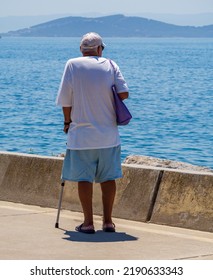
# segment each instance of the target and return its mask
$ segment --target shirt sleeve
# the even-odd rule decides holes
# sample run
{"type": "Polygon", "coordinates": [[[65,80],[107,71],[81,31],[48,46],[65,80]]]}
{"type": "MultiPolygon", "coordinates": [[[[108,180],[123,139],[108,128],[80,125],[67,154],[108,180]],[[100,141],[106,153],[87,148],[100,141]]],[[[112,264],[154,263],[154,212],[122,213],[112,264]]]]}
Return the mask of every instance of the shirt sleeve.
{"type": "Polygon", "coordinates": [[[118,65],[113,61],[112,61],[114,68],[114,74],[115,84],[117,92],[117,93],[128,92],[129,92],[129,89],[127,84],[120,70],[118,65]]]}
{"type": "Polygon", "coordinates": [[[56,105],[58,105],[64,107],[72,107],[73,92],[72,87],[72,66],[70,61],[68,61],[65,66],[64,72],[62,77],[56,100],[56,105]]]}

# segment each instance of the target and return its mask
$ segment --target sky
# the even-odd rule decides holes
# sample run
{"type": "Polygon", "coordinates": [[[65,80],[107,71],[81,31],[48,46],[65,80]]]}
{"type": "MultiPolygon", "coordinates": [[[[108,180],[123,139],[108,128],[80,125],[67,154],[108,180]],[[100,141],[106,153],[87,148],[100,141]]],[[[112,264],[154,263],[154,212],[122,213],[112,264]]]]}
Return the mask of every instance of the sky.
{"type": "Polygon", "coordinates": [[[90,13],[111,14],[120,13],[127,14],[150,13],[190,14],[209,13],[213,13],[213,0],[104,0],[106,1],[100,0],[0,0],[0,17],[13,16],[33,16],[42,15],[65,14],[83,14],[90,13]]]}

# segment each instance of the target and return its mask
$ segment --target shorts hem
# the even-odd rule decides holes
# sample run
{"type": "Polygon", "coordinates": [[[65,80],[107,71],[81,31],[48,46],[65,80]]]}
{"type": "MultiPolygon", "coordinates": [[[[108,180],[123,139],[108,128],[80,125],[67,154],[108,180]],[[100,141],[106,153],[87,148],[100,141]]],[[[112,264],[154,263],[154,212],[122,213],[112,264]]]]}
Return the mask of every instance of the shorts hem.
{"type": "Polygon", "coordinates": [[[122,174],[121,176],[118,176],[104,179],[95,179],[95,181],[93,182],[98,183],[103,183],[109,181],[111,181],[122,178],[122,174]]]}
{"type": "Polygon", "coordinates": [[[65,178],[64,177],[60,180],[64,181],[79,182],[88,182],[93,183],[93,181],[92,180],[84,179],[79,179],[65,178]]]}
{"type": "Polygon", "coordinates": [[[94,179],[94,181],[86,179],[76,179],[66,178],[62,177],[61,180],[64,181],[79,182],[83,182],[98,183],[103,183],[109,181],[111,181],[122,178],[122,175],[119,175],[119,176],[103,179],[94,179]]]}

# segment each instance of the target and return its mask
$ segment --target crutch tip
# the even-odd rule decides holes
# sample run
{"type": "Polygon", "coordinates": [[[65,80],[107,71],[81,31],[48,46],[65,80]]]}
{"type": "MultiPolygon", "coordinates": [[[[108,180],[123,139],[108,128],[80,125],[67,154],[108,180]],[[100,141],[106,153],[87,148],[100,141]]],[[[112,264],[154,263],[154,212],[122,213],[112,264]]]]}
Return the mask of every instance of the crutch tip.
{"type": "Polygon", "coordinates": [[[59,228],[59,223],[55,223],[55,228],[59,228]]]}

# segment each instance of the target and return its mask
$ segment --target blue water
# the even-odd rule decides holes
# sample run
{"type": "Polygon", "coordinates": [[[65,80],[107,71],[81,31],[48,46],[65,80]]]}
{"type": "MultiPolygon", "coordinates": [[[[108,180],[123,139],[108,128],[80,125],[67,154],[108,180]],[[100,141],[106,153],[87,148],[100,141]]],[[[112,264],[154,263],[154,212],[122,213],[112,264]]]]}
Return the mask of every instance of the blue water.
{"type": "MultiPolygon", "coordinates": [[[[129,155],[144,155],[180,161],[213,168],[213,39],[180,39],[174,38],[170,39],[106,38],[107,47],[104,51],[105,56],[115,60],[119,65],[128,83],[130,90],[130,97],[126,102],[133,115],[133,119],[130,125],[119,128],[122,142],[122,159],[129,155]]],[[[0,41],[0,150],[54,156],[64,152],[66,148],[66,137],[63,133],[63,116],[60,108],[55,106],[55,99],[65,63],[69,58],[81,55],[79,51],[79,38],[3,38],[0,41]]]]}

